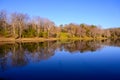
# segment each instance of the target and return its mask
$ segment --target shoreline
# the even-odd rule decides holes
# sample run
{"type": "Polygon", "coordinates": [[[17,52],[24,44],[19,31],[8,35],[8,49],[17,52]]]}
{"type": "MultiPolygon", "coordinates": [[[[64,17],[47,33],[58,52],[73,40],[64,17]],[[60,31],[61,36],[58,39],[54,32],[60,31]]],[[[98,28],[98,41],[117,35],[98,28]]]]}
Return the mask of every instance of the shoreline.
{"type": "Polygon", "coordinates": [[[0,42],[37,42],[50,41],[59,40],[56,38],[52,38],[46,39],[48,38],[23,38],[19,39],[11,38],[0,38],[0,42]]]}
{"type": "Polygon", "coordinates": [[[23,38],[19,39],[11,38],[0,38],[0,42],[40,42],[49,41],[62,40],[104,40],[108,38],[94,38],[96,39],[92,38],[63,38],[65,39],[57,38],[23,38]]]}

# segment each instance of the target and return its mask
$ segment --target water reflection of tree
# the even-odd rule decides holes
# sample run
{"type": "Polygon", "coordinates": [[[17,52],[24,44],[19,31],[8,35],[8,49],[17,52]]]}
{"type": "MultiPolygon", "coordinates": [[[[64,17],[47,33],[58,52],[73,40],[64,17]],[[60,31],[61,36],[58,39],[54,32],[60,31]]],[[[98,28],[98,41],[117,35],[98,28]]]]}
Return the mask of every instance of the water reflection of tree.
{"type": "Polygon", "coordinates": [[[22,66],[30,63],[31,62],[37,62],[43,60],[48,59],[56,53],[54,52],[58,49],[59,50],[63,50],[63,49],[70,52],[71,53],[75,53],[77,51],[81,53],[83,53],[87,51],[92,51],[92,52],[97,50],[103,47],[100,45],[105,45],[120,46],[120,40],[103,40],[101,41],[72,41],[66,42],[68,43],[62,42],[62,43],[58,41],[50,41],[42,42],[38,43],[40,42],[30,43],[22,43],[6,44],[0,44],[0,71],[6,69],[10,67],[22,66]]]}
{"type": "Polygon", "coordinates": [[[120,47],[120,39],[110,39],[112,40],[108,40],[104,41],[105,46],[106,45],[113,46],[120,47]]]}
{"type": "Polygon", "coordinates": [[[72,52],[70,53],[77,51],[81,51],[79,52],[83,53],[87,51],[96,51],[96,50],[101,48],[101,45],[99,41],[74,41],[70,44],[65,44],[64,47],[66,50],[72,52]]]}
{"type": "Polygon", "coordinates": [[[25,59],[25,55],[24,57],[25,53],[24,55],[24,50],[22,46],[22,43],[18,43],[17,47],[18,49],[16,51],[15,47],[16,49],[15,45],[13,49],[12,50],[12,54],[13,52],[12,57],[12,62],[13,66],[18,66],[25,65],[27,63],[25,59]]]}
{"type": "Polygon", "coordinates": [[[22,66],[27,64],[32,61],[33,62],[39,61],[42,60],[47,59],[52,56],[54,55],[54,51],[56,50],[56,47],[55,47],[54,43],[56,42],[43,42],[45,43],[41,42],[42,43],[35,42],[37,43],[22,43],[10,44],[0,45],[0,65],[1,69],[4,69],[7,65],[7,67],[10,67],[11,64],[11,67],[16,66],[22,66]],[[8,66],[8,61],[9,63],[10,65],[8,66]],[[9,53],[11,53],[10,57],[9,54],[9,53]],[[10,63],[9,61],[10,59],[11,61],[10,63]],[[52,46],[53,44],[54,45],[54,46],[52,46]]]}

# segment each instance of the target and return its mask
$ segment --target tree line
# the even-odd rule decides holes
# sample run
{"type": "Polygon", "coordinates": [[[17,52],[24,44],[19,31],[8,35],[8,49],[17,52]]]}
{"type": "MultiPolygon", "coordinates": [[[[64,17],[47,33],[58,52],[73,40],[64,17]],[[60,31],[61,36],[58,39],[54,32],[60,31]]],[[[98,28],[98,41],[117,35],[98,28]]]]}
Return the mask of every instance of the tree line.
{"type": "Polygon", "coordinates": [[[0,13],[0,37],[11,38],[16,38],[14,39],[23,38],[35,38],[33,37],[40,38],[87,38],[85,37],[90,38],[119,38],[120,34],[120,28],[104,29],[103,29],[99,26],[94,25],[82,24],[77,24],[73,23],[62,25],[64,24],[62,24],[58,26],[56,26],[54,22],[46,18],[42,18],[39,16],[34,17],[32,18],[26,14],[22,13],[19,13],[15,12],[8,15],[6,11],[5,10],[1,10],[0,13]]]}

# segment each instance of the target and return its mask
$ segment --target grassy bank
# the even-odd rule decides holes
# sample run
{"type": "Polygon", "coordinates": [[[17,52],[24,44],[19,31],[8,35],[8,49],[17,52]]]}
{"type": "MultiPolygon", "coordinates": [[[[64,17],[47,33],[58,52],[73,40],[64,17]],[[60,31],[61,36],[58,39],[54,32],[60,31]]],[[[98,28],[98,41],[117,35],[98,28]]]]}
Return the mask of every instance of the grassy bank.
{"type": "Polygon", "coordinates": [[[18,38],[20,39],[10,38],[0,38],[0,42],[39,42],[48,41],[61,40],[99,40],[108,39],[106,38],[93,38],[89,37],[81,38],[74,37],[76,38],[20,38],[22,39],[18,38]]]}
{"type": "Polygon", "coordinates": [[[59,40],[56,38],[48,38],[50,39],[42,38],[20,38],[22,39],[18,38],[20,39],[10,38],[0,38],[0,42],[39,42],[48,41],[59,40]]]}

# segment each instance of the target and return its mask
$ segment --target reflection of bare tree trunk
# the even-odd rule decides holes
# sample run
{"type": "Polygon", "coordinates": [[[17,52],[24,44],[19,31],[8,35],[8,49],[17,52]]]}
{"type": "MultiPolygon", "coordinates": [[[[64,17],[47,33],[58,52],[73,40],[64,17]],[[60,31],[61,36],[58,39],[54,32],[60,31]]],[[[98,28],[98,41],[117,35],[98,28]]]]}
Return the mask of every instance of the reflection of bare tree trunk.
{"type": "Polygon", "coordinates": [[[22,43],[20,41],[19,46],[19,51],[18,62],[17,61],[18,65],[25,65],[26,63],[24,55],[24,52],[22,47],[22,43]]]}
{"type": "Polygon", "coordinates": [[[37,48],[38,60],[42,59],[41,58],[41,54],[40,49],[39,42],[37,42],[37,48]]]}
{"type": "Polygon", "coordinates": [[[4,52],[6,56],[7,52],[6,47],[5,46],[5,51],[4,52]]]}
{"type": "Polygon", "coordinates": [[[22,46],[20,41],[19,47],[20,45],[19,50],[20,48],[20,54],[19,52],[20,56],[19,56],[21,60],[23,56],[21,55],[23,55],[22,50],[22,46]]]}
{"type": "Polygon", "coordinates": [[[16,52],[16,46],[14,44],[13,49],[12,54],[13,52],[12,57],[12,64],[15,65],[16,63],[16,57],[17,59],[16,52]]]}
{"type": "Polygon", "coordinates": [[[20,53],[22,50],[21,41],[19,45],[20,45],[20,53]]]}
{"type": "Polygon", "coordinates": [[[49,47],[49,40],[48,42],[48,49],[49,47]]]}
{"type": "Polygon", "coordinates": [[[37,52],[40,52],[39,42],[37,42],[37,52]]]}
{"type": "Polygon", "coordinates": [[[49,41],[48,42],[48,47],[47,48],[49,54],[50,52],[49,41]]]}
{"type": "Polygon", "coordinates": [[[13,51],[13,56],[16,52],[15,45],[14,44],[13,51]]]}

